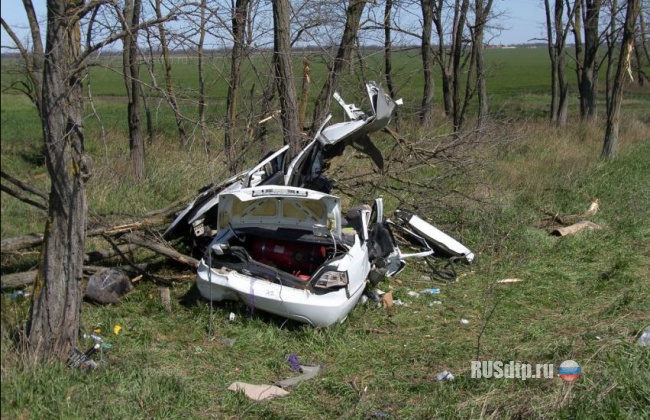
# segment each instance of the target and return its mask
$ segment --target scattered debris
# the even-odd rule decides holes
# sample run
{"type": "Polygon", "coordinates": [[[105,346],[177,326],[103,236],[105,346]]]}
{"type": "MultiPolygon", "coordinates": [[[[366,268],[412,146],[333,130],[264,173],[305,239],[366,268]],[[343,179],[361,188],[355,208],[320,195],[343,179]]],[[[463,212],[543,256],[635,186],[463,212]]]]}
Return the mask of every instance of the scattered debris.
{"type": "Polygon", "coordinates": [[[275,384],[283,388],[286,388],[294,386],[301,382],[311,379],[315,377],[319,374],[320,370],[320,366],[318,365],[313,366],[307,365],[299,365],[299,369],[298,369],[301,373],[301,375],[291,378],[276,382],[275,384]]]}
{"type": "Polygon", "coordinates": [[[600,226],[587,220],[589,218],[597,213],[599,209],[599,200],[595,199],[591,204],[587,211],[581,214],[573,215],[562,215],[546,211],[544,213],[549,217],[535,223],[535,226],[542,229],[546,229],[550,234],[558,236],[565,236],[574,234],[584,229],[600,229],[600,226]]]}
{"type": "Polygon", "coordinates": [[[639,338],[637,342],[638,346],[645,347],[650,346],[650,327],[647,327],[639,338]]]}
{"type": "Polygon", "coordinates": [[[230,322],[231,322],[235,321],[236,317],[235,313],[234,312],[230,312],[228,318],[230,322]]]}
{"type": "Polygon", "coordinates": [[[84,297],[89,300],[102,304],[118,303],[120,297],[129,292],[133,289],[132,283],[127,275],[123,271],[111,268],[107,268],[97,272],[90,277],[87,286],[84,297]]]}
{"type": "Polygon", "coordinates": [[[121,326],[116,324],[116,325],[113,326],[113,332],[115,335],[119,335],[122,329],[122,327],[121,326]]]}
{"type": "Polygon", "coordinates": [[[440,289],[438,288],[430,288],[432,289],[428,289],[420,290],[419,293],[422,294],[438,294],[440,293],[440,289]]]}
{"type": "Polygon", "coordinates": [[[228,390],[236,392],[242,391],[246,396],[256,401],[260,401],[271,398],[285,396],[289,394],[289,392],[277,386],[268,384],[260,385],[251,384],[243,382],[233,382],[228,388],[228,390]]]}
{"type": "Polygon", "coordinates": [[[503,279],[496,282],[500,284],[515,283],[521,282],[524,280],[517,278],[506,278],[508,279],[503,279]]]}
{"type": "Polygon", "coordinates": [[[25,292],[24,290],[14,290],[9,296],[9,300],[13,301],[16,300],[21,300],[26,298],[30,296],[30,294],[25,292]]]}
{"type": "Polygon", "coordinates": [[[291,370],[294,371],[299,371],[300,369],[300,364],[297,355],[293,353],[291,353],[287,358],[287,363],[288,361],[291,366],[291,370]]]}
{"type": "Polygon", "coordinates": [[[551,231],[551,234],[557,236],[566,236],[574,234],[582,230],[586,229],[593,230],[598,230],[602,227],[590,221],[582,221],[572,225],[558,228],[551,231]]]}
{"type": "Polygon", "coordinates": [[[442,301],[437,300],[432,302],[427,306],[432,307],[435,305],[442,305],[442,301]]]}
{"type": "Polygon", "coordinates": [[[463,319],[460,320],[461,323],[465,325],[469,324],[471,322],[468,320],[463,318],[463,319]]]}
{"type": "Polygon", "coordinates": [[[416,297],[416,298],[420,296],[420,293],[410,290],[409,290],[407,294],[408,294],[408,296],[412,297],[416,297]]]}
{"type": "Polygon", "coordinates": [[[236,338],[229,338],[221,337],[223,338],[219,338],[218,341],[228,347],[233,347],[236,341],[236,338]]]}
{"type": "Polygon", "coordinates": [[[446,381],[453,381],[455,377],[454,376],[452,373],[446,370],[445,370],[441,372],[436,376],[436,380],[441,382],[446,381]]]}
{"type": "Polygon", "coordinates": [[[386,292],[388,293],[384,293],[381,297],[381,306],[385,308],[389,308],[393,306],[394,302],[393,300],[393,296],[392,292],[386,292]]]}
{"type": "Polygon", "coordinates": [[[159,292],[162,304],[164,308],[168,313],[172,313],[172,306],[171,302],[170,289],[166,287],[162,287],[164,288],[159,288],[159,292]]]}

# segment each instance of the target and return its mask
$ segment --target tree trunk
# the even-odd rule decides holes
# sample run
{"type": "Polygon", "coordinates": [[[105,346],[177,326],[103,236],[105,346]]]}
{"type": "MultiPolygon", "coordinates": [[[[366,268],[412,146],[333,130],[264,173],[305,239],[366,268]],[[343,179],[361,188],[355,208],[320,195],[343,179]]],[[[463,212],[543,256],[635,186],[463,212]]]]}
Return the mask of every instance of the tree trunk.
{"type": "Polygon", "coordinates": [[[239,90],[241,75],[241,67],[245,54],[245,40],[247,16],[249,0],[237,0],[232,16],[232,30],[233,42],[230,75],[230,80],[227,97],[226,126],[224,141],[224,145],[229,171],[234,174],[237,170],[236,153],[234,149],[234,140],[236,127],[237,109],[237,97],[239,90]]]}
{"type": "Polygon", "coordinates": [[[420,123],[423,125],[429,123],[433,114],[434,87],[433,68],[433,60],[431,48],[431,36],[433,24],[433,3],[430,1],[423,0],[419,3],[421,4],[423,23],[422,29],[421,50],[421,54],[423,66],[423,72],[424,84],[422,100],[420,111],[420,123]]]}
{"type": "Polygon", "coordinates": [[[620,111],[623,94],[623,87],[625,75],[631,67],[631,54],[635,39],[636,20],[640,10],[640,4],[641,0],[628,0],[623,31],[623,35],[616,73],[612,86],[611,100],[607,112],[607,120],[605,137],[602,152],[602,157],[609,158],[615,158],[618,142],[620,119],[620,111]]]}
{"type": "Polygon", "coordinates": [[[451,70],[451,61],[450,56],[446,51],[446,41],[443,23],[443,7],[445,4],[445,0],[436,0],[433,4],[434,8],[433,13],[433,22],[436,28],[438,49],[435,58],[439,65],[441,71],[443,103],[445,115],[447,117],[452,117],[452,85],[451,81],[452,77],[451,70]]]}
{"type": "Polygon", "coordinates": [[[356,43],[355,41],[360,24],[360,19],[367,2],[366,0],[350,0],[346,13],[346,21],[344,31],[334,63],[328,74],[328,78],[320,93],[315,105],[312,121],[311,134],[315,133],[323,122],[328,112],[333,92],[336,90],[338,83],[340,77],[350,59],[352,49],[356,43]]]}
{"type": "MultiPolygon", "coordinates": [[[[181,147],[186,148],[188,145],[188,139],[185,131],[183,118],[179,109],[173,83],[172,72],[172,68],[164,24],[161,21],[158,25],[160,40],[160,46],[162,53],[164,63],[165,75],[165,81],[167,92],[168,100],[174,114],[179,135],[181,147]]],[[[161,20],[163,16],[161,8],[161,0],[156,0],[155,5],[157,19],[161,20]]]]}
{"type": "Polygon", "coordinates": [[[584,55],[578,58],[578,63],[580,71],[578,88],[580,96],[580,114],[582,119],[586,121],[594,121],[597,117],[597,102],[598,60],[598,50],[601,42],[599,31],[599,14],[601,7],[601,0],[586,0],[586,7],[584,17],[584,33],[585,37],[584,50],[584,55]]]}
{"type": "Polygon", "coordinates": [[[123,68],[128,101],[127,107],[132,174],[137,181],[142,181],[145,177],[145,157],[144,144],[141,132],[140,106],[139,87],[140,81],[139,74],[138,51],[137,39],[138,31],[134,28],[139,24],[141,7],[141,0],[126,0],[124,10],[124,29],[130,33],[123,39],[123,68]]]}
{"type": "MultiPolygon", "coordinates": [[[[385,5],[384,20],[384,72],[388,91],[391,98],[398,98],[393,80],[392,69],[392,37],[391,33],[392,27],[392,14],[393,0],[387,0],[385,5]]],[[[399,131],[401,125],[399,108],[395,109],[394,121],[398,131],[399,131]]]]}
{"type": "Polygon", "coordinates": [[[461,93],[460,89],[462,81],[461,76],[461,59],[463,51],[463,34],[469,6],[469,0],[463,0],[460,2],[457,0],[455,7],[454,22],[451,45],[452,81],[452,103],[454,130],[457,131],[462,128],[462,122],[464,118],[464,113],[462,112],[461,93]]]}
{"type": "Polygon", "coordinates": [[[200,22],[198,46],[198,91],[199,95],[198,102],[198,118],[206,153],[209,153],[210,149],[210,140],[207,131],[205,114],[206,108],[206,99],[204,73],[205,73],[204,66],[205,56],[204,51],[204,47],[206,31],[206,6],[207,0],[201,0],[200,7],[200,22]]]}
{"type": "Polygon", "coordinates": [[[27,330],[27,344],[32,361],[43,361],[56,358],[64,360],[77,344],[81,305],[81,286],[87,209],[85,187],[91,171],[90,160],[84,153],[82,77],[76,68],[75,60],[80,53],[80,25],[73,12],[83,4],[83,0],[47,0],[47,32],[44,58],[41,118],[44,137],[47,169],[51,179],[48,218],[46,223],[38,275],[35,283],[27,330]]]}
{"type": "Polygon", "coordinates": [[[274,53],[277,81],[277,85],[281,108],[281,116],[284,140],[285,144],[290,144],[290,152],[292,156],[297,155],[300,150],[300,139],[299,116],[292,64],[290,32],[290,13],[291,9],[288,0],[273,1],[274,35],[274,53]]]}

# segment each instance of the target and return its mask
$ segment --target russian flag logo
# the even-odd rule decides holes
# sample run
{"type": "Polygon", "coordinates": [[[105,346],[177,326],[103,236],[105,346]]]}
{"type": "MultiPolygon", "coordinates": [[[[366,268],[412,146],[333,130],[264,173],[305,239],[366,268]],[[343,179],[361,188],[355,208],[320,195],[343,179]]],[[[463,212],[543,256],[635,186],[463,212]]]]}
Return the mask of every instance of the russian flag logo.
{"type": "Polygon", "coordinates": [[[581,371],[580,367],[578,363],[572,360],[563,361],[559,367],[559,374],[560,378],[567,382],[575,382],[579,378],[581,371]]]}

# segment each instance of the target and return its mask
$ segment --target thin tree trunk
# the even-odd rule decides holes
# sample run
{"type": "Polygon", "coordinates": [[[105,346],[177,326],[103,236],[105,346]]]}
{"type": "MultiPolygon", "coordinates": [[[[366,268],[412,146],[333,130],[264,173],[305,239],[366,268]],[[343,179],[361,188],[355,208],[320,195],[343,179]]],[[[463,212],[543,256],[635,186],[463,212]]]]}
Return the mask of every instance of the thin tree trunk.
{"type": "MultiPolygon", "coordinates": [[[[601,7],[601,0],[586,0],[586,4],[584,20],[584,32],[585,36],[584,49],[584,55],[578,58],[580,73],[578,80],[578,85],[580,96],[580,114],[582,119],[586,121],[594,121],[597,117],[597,113],[598,57],[598,50],[601,43],[599,31],[599,14],[601,7]]],[[[581,1],[575,1],[579,5],[581,1]]]]}
{"type": "Polygon", "coordinates": [[[205,116],[206,108],[206,98],[204,74],[205,72],[204,65],[205,58],[204,47],[206,31],[206,0],[201,0],[200,9],[200,22],[198,48],[198,90],[199,94],[198,103],[198,118],[206,153],[209,153],[210,149],[210,140],[207,134],[206,120],[205,116]]]}
{"type": "Polygon", "coordinates": [[[420,124],[425,124],[429,123],[433,114],[434,84],[433,71],[433,60],[431,48],[431,36],[433,24],[433,2],[424,0],[420,1],[423,21],[421,44],[421,55],[422,59],[424,84],[421,107],[420,108],[420,124]]]}
{"type": "MultiPolygon", "coordinates": [[[[165,81],[169,103],[171,107],[175,117],[177,128],[179,134],[181,147],[186,148],[188,145],[188,139],[185,131],[183,118],[179,109],[174,87],[172,73],[172,68],[166,36],[166,31],[163,23],[161,21],[158,25],[162,55],[164,63],[165,77],[165,81]]],[[[156,0],[155,5],[157,19],[162,19],[161,0],[156,0]]]]}
{"type": "Polygon", "coordinates": [[[235,158],[236,154],[234,140],[236,128],[237,108],[237,97],[239,93],[239,89],[241,76],[241,68],[245,54],[245,43],[246,26],[249,0],[237,0],[232,16],[232,30],[233,42],[229,84],[227,98],[226,127],[224,141],[225,152],[230,172],[233,173],[237,171],[237,163],[235,158]]]}
{"type": "Polygon", "coordinates": [[[27,344],[32,360],[41,361],[56,358],[64,360],[77,345],[81,305],[81,286],[87,210],[85,184],[90,176],[91,167],[90,160],[84,153],[83,112],[83,97],[81,75],[73,69],[74,63],[80,52],[80,23],[74,16],[75,9],[83,5],[83,1],[48,0],[46,47],[44,57],[41,117],[46,153],[46,162],[51,181],[48,217],[46,224],[38,274],[35,283],[27,330],[27,344]]]}
{"type": "Polygon", "coordinates": [[[360,24],[360,19],[367,2],[366,0],[350,0],[346,13],[346,21],[343,34],[333,66],[328,73],[328,78],[320,93],[315,105],[312,121],[311,134],[314,134],[324,120],[328,112],[333,92],[336,90],[338,83],[340,77],[350,59],[352,49],[354,46],[360,24]]]}
{"type": "Polygon", "coordinates": [[[451,44],[452,52],[451,60],[452,64],[452,102],[454,129],[456,131],[460,130],[462,126],[462,121],[464,118],[464,113],[462,112],[461,94],[460,90],[461,84],[461,60],[463,49],[463,33],[467,16],[467,12],[469,7],[469,0],[462,0],[459,5],[457,1],[455,8],[454,24],[451,44]]]}
{"type": "Polygon", "coordinates": [[[620,115],[621,101],[622,103],[624,78],[631,65],[631,55],[635,38],[636,20],[640,10],[640,4],[641,0],[628,0],[624,26],[623,31],[623,35],[616,73],[612,86],[611,100],[608,108],[606,129],[604,142],[601,157],[610,158],[615,158],[619,137],[620,115]]]}
{"type": "MultiPolygon", "coordinates": [[[[384,68],[385,78],[389,95],[393,98],[397,98],[397,94],[393,80],[392,67],[392,14],[393,0],[387,0],[385,5],[384,20],[384,68]]],[[[402,123],[401,122],[399,108],[397,108],[395,112],[394,119],[398,132],[402,123]]]]}
{"type": "Polygon", "coordinates": [[[134,28],[139,24],[141,7],[141,0],[126,0],[124,10],[124,29],[130,33],[123,39],[123,69],[128,101],[127,109],[129,133],[132,174],[137,181],[142,181],[145,177],[145,155],[144,144],[141,133],[140,107],[139,88],[140,84],[137,41],[138,31],[134,28]]]}

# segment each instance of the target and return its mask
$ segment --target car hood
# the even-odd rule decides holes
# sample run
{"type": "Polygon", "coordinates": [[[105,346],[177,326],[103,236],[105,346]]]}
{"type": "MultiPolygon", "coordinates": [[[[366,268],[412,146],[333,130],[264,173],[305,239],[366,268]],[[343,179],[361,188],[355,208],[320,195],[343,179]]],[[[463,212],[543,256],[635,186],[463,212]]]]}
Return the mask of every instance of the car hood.
{"type": "Polygon", "coordinates": [[[341,218],[340,201],[337,197],[312,190],[295,187],[274,185],[245,188],[235,192],[219,194],[218,230],[252,227],[272,229],[283,228],[289,228],[313,231],[315,225],[320,225],[326,227],[328,231],[337,236],[341,234],[341,218]]]}

